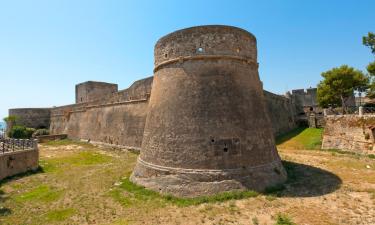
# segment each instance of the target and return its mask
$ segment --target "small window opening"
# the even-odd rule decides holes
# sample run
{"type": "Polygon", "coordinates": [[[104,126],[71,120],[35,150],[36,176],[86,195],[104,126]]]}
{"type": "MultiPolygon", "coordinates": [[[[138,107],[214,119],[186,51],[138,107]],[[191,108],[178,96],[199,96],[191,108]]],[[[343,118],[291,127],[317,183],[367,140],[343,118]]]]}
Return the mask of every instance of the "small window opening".
{"type": "Polygon", "coordinates": [[[200,46],[197,50],[197,52],[202,53],[204,52],[204,49],[201,47],[200,46]]]}
{"type": "Polygon", "coordinates": [[[223,151],[226,152],[228,152],[228,148],[226,144],[225,145],[223,151]]]}
{"type": "Polygon", "coordinates": [[[167,52],[165,55],[164,53],[164,57],[167,58],[168,56],[167,52]]]}
{"type": "Polygon", "coordinates": [[[211,139],[211,142],[214,143],[216,141],[213,139],[211,139]]]}

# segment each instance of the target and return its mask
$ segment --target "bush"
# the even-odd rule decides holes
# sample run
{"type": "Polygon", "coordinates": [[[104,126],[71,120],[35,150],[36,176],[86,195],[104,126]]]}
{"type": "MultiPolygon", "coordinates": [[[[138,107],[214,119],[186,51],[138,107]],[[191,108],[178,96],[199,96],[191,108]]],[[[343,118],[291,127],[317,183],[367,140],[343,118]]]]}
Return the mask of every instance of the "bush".
{"type": "Polygon", "coordinates": [[[275,225],[296,225],[295,223],[291,221],[291,220],[287,215],[283,214],[278,214],[277,217],[275,225]]]}
{"type": "Polygon", "coordinates": [[[11,138],[22,139],[28,139],[32,137],[32,135],[35,131],[35,129],[33,128],[27,128],[23,126],[15,125],[17,126],[13,126],[11,130],[8,132],[8,136],[11,138]]]}
{"type": "Polygon", "coordinates": [[[32,137],[35,137],[43,135],[49,135],[49,130],[47,129],[37,129],[32,135],[32,137]]]}

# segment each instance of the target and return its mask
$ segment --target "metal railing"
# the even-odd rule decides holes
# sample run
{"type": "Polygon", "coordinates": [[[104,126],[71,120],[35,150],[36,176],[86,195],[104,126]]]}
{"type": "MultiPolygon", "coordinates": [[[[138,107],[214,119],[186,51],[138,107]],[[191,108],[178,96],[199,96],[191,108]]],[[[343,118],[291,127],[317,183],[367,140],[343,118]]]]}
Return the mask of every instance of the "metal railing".
{"type": "Polygon", "coordinates": [[[36,150],[37,148],[37,140],[33,139],[16,139],[6,138],[3,136],[1,136],[0,139],[0,154],[4,154],[5,153],[18,151],[29,150],[36,150]]]}

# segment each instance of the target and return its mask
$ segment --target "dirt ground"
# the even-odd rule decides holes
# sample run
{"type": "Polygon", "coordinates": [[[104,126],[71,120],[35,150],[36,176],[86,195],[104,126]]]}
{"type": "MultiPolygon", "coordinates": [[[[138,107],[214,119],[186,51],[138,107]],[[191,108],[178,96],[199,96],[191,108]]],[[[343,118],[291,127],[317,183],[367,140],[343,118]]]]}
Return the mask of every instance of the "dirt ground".
{"type": "Polygon", "coordinates": [[[0,189],[0,224],[168,224],[179,224],[183,225],[194,224],[275,224],[277,215],[281,213],[289,218],[296,224],[375,224],[375,160],[368,157],[317,150],[300,150],[278,149],[285,166],[293,168],[290,180],[282,191],[271,194],[263,194],[238,200],[231,200],[181,206],[148,192],[143,196],[138,193],[136,189],[123,183],[129,176],[137,158],[137,154],[117,150],[101,148],[85,144],[67,142],[56,144],[41,145],[40,150],[42,171],[18,177],[2,182],[0,189]]]}

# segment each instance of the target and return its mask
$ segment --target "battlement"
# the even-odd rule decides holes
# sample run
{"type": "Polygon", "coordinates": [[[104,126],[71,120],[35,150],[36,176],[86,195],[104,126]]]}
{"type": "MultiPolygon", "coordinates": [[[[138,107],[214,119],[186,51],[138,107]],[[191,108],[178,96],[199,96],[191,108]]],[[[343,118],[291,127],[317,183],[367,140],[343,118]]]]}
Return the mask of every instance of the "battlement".
{"type": "Polygon", "coordinates": [[[154,52],[155,62],[155,71],[161,66],[173,62],[181,62],[185,60],[203,60],[232,59],[250,63],[257,64],[256,38],[250,33],[242,29],[229,26],[212,25],[208,26],[203,26],[193,27],[176,31],[163,37],[156,43],[154,52]]]}
{"type": "Polygon", "coordinates": [[[317,100],[317,88],[307,88],[306,90],[304,89],[298,89],[292,90],[292,94],[290,96],[290,93],[288,94],[290,98],[292,98],[297,105],[304,107],[315,107],[318,105],[317,100]]]}

